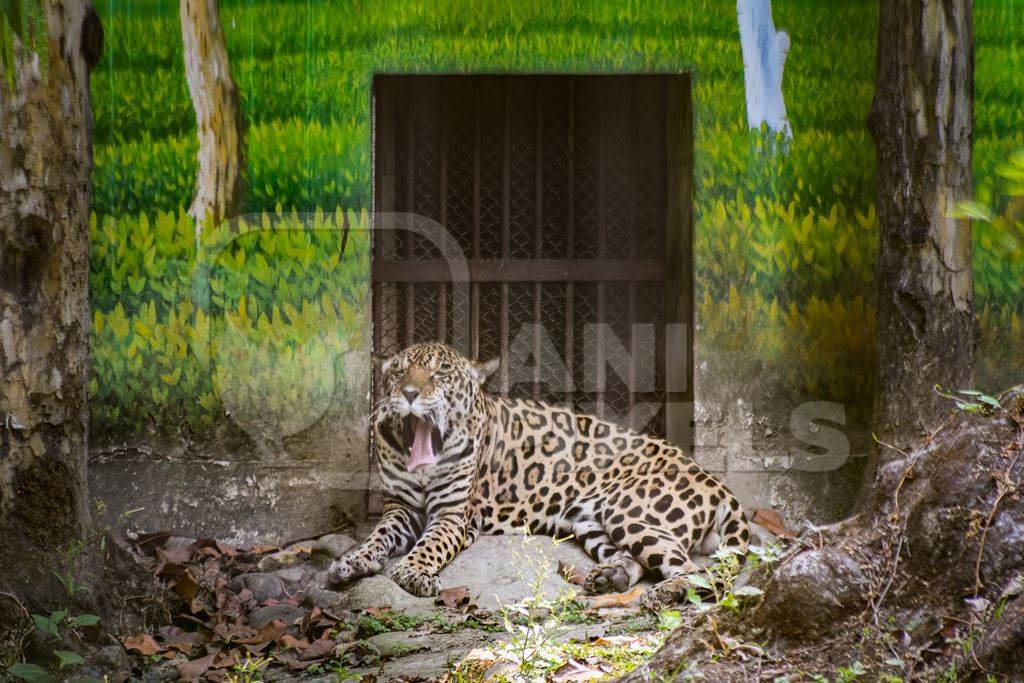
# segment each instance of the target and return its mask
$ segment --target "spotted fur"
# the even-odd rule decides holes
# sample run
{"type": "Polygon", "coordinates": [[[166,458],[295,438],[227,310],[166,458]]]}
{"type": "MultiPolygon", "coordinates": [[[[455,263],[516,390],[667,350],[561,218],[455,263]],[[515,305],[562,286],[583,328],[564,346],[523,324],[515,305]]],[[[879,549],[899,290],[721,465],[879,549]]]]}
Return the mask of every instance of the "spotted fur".
{"type": "Polygon", "coordinates": [[[627,590],[648,570],[663,578],[645,598],[652,607],[674,598],[685,585],[684,575],[695,570],[689,556],[696,548],[707,554],[722,546],[745,552],[749,532],[738,502],[728,489],[692,461],[681,449],[657,437],[635,433],[608,421],[560,407],[529,400],[491,396],[481,387],[497,364],[474,364],[442,343],[413,345],[382,365],[385,398],[374,415],[375,440],[386,502],[380,521],[362,544],[330,567],[330,579],[339,584],[380,571],[390,556],[405,555],[388,570],[393,579],[411,594],[429,596],[438,593],[438,572],[481,533],[538,533],[575,536],[598,565],[587,576],[583,588],[595,593],[627,590]],[[435,464],[408,473],[409,450],[401,419],[411,411],[433,424],[441,444],[435,464]]]}

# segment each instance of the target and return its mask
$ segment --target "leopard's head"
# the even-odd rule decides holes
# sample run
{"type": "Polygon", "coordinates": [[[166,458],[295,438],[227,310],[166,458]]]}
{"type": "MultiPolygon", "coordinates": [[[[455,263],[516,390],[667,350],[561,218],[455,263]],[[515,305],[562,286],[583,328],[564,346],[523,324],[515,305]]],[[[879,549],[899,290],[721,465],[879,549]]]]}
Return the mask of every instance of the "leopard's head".
{"type": "Polygon", "coordinates": [[[382,374],[382,398],[375,411],[374,420],[397,419],[402,423],[405,446],[409,456],[408,471],[435,463],[446,439],[470,412],[483,385],[498,366],[498,360],[479,363],[468,360],[451,347],[441,343],[431,342],[415,344],[386,359],[376,359],[382,374]]]}

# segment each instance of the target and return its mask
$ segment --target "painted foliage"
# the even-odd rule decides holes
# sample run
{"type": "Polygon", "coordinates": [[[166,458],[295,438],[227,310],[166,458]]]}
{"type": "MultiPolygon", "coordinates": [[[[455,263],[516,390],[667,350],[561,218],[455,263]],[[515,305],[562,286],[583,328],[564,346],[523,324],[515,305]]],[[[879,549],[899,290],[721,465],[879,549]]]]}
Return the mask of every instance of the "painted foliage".
{"type": "MultiPolygon", "coordinates": [[[[864,122],[874,90],[875,1],[774,0],[773,23],[791,39],[782,84],[792,138],[781,143],[748,130],[740,33],[735,1],[621,2],[606,0],[511,3],[474,0],[222,1],[221,17],[246,126],[247,180],[240,239],[227,228],[207,232],[198,245],[186,210],[196,189],[196,124],[185,80],[176,1],[111,0],[100,5],[109,47],[93,79],[96,128],[91,290],[93,313],[90,387],[94,433],[199,440],[229,423],[273,446],[333,418],[365,414],[368,259],[366,217],[371,198],[370,83],[374,72],[694,72],[698,401],[771,400],[791,407],[808,400],[842,403],[854,423],[865,424],[873,378],[874,150],[864,122]]],[[[1007,160],[1024,145],[1024,34],[1022,0],[989,0],[976,6],[977,61],[975,163],[978,186],[999,217],[1015,210],[1005,199],[1007,160]]],[[[992,391],[1024,372],[1022,247],[1006,237],[1005,218],[975,226],[975,271],[981,340],[977,385],[992,391]]]]}

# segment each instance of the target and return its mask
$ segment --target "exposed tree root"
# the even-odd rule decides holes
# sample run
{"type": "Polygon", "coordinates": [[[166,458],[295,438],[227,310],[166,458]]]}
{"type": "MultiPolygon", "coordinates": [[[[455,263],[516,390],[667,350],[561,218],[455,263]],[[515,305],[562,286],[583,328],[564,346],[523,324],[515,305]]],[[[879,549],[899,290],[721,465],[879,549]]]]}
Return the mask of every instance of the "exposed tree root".
{"type": "Polygon", "coordinates": [[[891,676],[909,680],[996,678],[1024,680],[1024,508],[1021,484],[1024,474],[1024,394],[1018,391],[1001,396],[1003,408],[990,415],[959,413],[945,421],[916,448],[884,466],[856,516],[843,523],[811,532],[760,579],[766,593],[759,604],[742,612],[721,613],[714,619],[701,619],[674,634],[649,664],[631,675],[637,680],[652,676],[685,679],[698,671],[709,680],[769,680],[784,675],[794,682],[821,673],[831,678],[858,671],[872,681],[891,676]],[[764,656],[744,656],[735,643],[757,643],[764,656]]]}

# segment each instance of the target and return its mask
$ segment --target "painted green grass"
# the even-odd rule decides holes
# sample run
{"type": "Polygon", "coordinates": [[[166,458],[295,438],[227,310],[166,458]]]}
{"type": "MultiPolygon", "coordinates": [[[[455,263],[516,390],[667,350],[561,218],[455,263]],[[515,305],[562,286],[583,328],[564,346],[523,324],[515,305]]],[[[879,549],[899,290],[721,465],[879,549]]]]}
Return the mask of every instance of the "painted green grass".
{"type": "MultiPolygon", "coordinates": [[[[774,20],[793,38],[783,85],[794,136],[786,155],[764,158],[746,127],[742,62],[733,0],[499,2],[495,0],[221,0],[221,12],[248,128],[248,211],[254,224],[294,211],[366,210],[370,202],[369,82],[376,72],[694,72],[696,258],[701,346],[742,355],[753,377],[769,368],[790,394],[825,397],[852,405],[869,401],[871,386],[858,370],[874,361],[873,263],[877,227],[873,219],[874,149],[864,123],[871,104],[877,19],[875,0],[773,0],[774,20]]],[[[179,410],[198,429],[225,412],[206,360],[185,339],[204,334],[192,288],[198,256],[182,210],[192,197],[195,169],[195,125],[183,73],[177,1],[169,0],[108,0],[98,3],[106,31],[106,54],[92,81],[96,127],[92,299],[98,322],[92,333],[94,421],[135,430],[179,410]]],[[[323,295],[358,301],[368,289],[365,254],[325,267],[299,268],[331,253],[331,245],[313,240],[273,267],[272,288],[260,283],[267,245],[243,241],[233,253],[233,271],[219,270],[224,287],[204,314],[215,328],[231,324],[245,344],[229,351],[263,347],[300,378],[355,344],[365,320],[326,306],[323,295]],[[335,322],[343,332],[327,341],[328,358],[309,347],[312,319],[335,322]]],[[[1002,162],[1024,139],[1024,0],[986,0],[975,5],[977,56],[975,166],[979,187],[990,182],[1002,162]]],[[[1021,249],[1009,246],[989,225],[975,231],[975,267],[982,334],[980,383],[986,387],[1024,364],[1013,342],[1022,311],[1021,249]]],[[[231,388],[237,395],[260,396],[260,377],[282,382],[283,406],[330,390],[311,381],[307,391],[272,367],[252,368],[256,384],[231,388]]]]}

